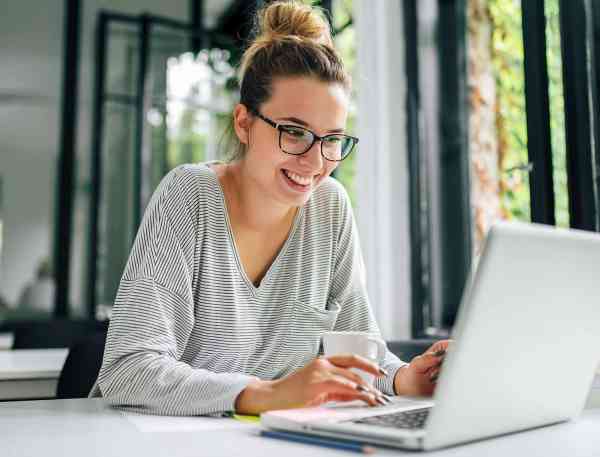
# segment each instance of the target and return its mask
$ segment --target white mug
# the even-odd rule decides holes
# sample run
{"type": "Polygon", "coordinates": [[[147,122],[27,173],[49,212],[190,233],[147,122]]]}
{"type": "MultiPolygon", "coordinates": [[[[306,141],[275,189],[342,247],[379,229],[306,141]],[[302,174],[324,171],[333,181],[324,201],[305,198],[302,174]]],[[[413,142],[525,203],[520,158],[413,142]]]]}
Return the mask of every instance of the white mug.
{"type": "MultiPolygon", "coordinates": [[[[325,332],[322,337],[324,353],[325,356],[330,356],[344,354],[354,354],[375,362],[383,358],[386,352],[386,345],[384,341],[378,338],[372,336],[366,332],[325,332]]],[[[375,376],[360,369],[350,369],[360,375],[366,383],[372,384],[375,376]]]]}

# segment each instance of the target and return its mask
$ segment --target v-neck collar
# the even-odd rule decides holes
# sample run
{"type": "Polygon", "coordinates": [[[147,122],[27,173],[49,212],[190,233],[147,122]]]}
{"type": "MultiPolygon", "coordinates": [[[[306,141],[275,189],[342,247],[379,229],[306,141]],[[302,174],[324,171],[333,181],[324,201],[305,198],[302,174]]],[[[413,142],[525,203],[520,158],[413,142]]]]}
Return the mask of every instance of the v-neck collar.
{"type": "Polygon", "coordinates": [[[301,220],[304,213],[304,205],[300,206],[297,211],[291,229],[288,234],[286,240],[265,274],[262,278],[258,287],[249,279],[244,268],[235,239],[229,216],[225,195],[217,174],[215,170],[209,165],[218,164],[223,164],[223,162],[217,161],[210,161],[204,163],[214,179],[214,183],[221,200],[223,215],[227,229],[229,242],[233,251],[238,270],[246,285],[254,297],[266,288],[274,272],[284,256],[294,237],[301,220]]]}

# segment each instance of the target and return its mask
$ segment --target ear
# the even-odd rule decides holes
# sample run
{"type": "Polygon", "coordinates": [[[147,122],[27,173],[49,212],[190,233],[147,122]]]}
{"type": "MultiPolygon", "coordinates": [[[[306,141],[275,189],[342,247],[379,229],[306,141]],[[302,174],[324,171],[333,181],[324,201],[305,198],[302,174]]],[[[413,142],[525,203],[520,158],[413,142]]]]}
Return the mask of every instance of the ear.
{"type": "Polygon", "coordinates": [[[237,136],[239,140],[242,144],[248,145],[249,141],[249,130],[251,125],[252,117],[246,106],[238,103],[235,107],[233,113],[233,122],[235,131],[237,136]]]}

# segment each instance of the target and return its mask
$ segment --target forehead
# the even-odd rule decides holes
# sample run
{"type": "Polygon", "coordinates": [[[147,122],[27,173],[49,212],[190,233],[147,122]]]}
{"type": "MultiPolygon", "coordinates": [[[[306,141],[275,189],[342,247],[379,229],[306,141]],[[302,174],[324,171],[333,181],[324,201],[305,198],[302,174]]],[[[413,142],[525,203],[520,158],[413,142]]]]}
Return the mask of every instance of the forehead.
{"type": "Polygon", "coordinates": [[[348,95],[344,87],[338,83],[325,82],[309,77],[301,77],[297,78],[278,78],[273,81],[271,98],[263,105],[264,109],[268,109],[270,114],[277,117],[297,117],[312,126],[327,129],[343,128],[346,121],[349,100],[348,95]]]}

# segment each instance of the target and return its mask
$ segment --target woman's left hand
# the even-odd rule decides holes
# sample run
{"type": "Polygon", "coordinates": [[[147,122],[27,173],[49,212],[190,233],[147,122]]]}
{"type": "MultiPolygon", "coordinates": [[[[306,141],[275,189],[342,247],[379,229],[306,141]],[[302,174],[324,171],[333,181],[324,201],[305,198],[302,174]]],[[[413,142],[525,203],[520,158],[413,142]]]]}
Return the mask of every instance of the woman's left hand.
{"type": "Polygon", "coordinates": [[[441,340],[432,345],[429,349],[422,354],[413,358],[409,364],[397,371],[394,381],[394,387],[397,395],[418,396],[431,396],[435,390],[437,379],[439,375],[446,352],[451,340],[441,340]]]}

